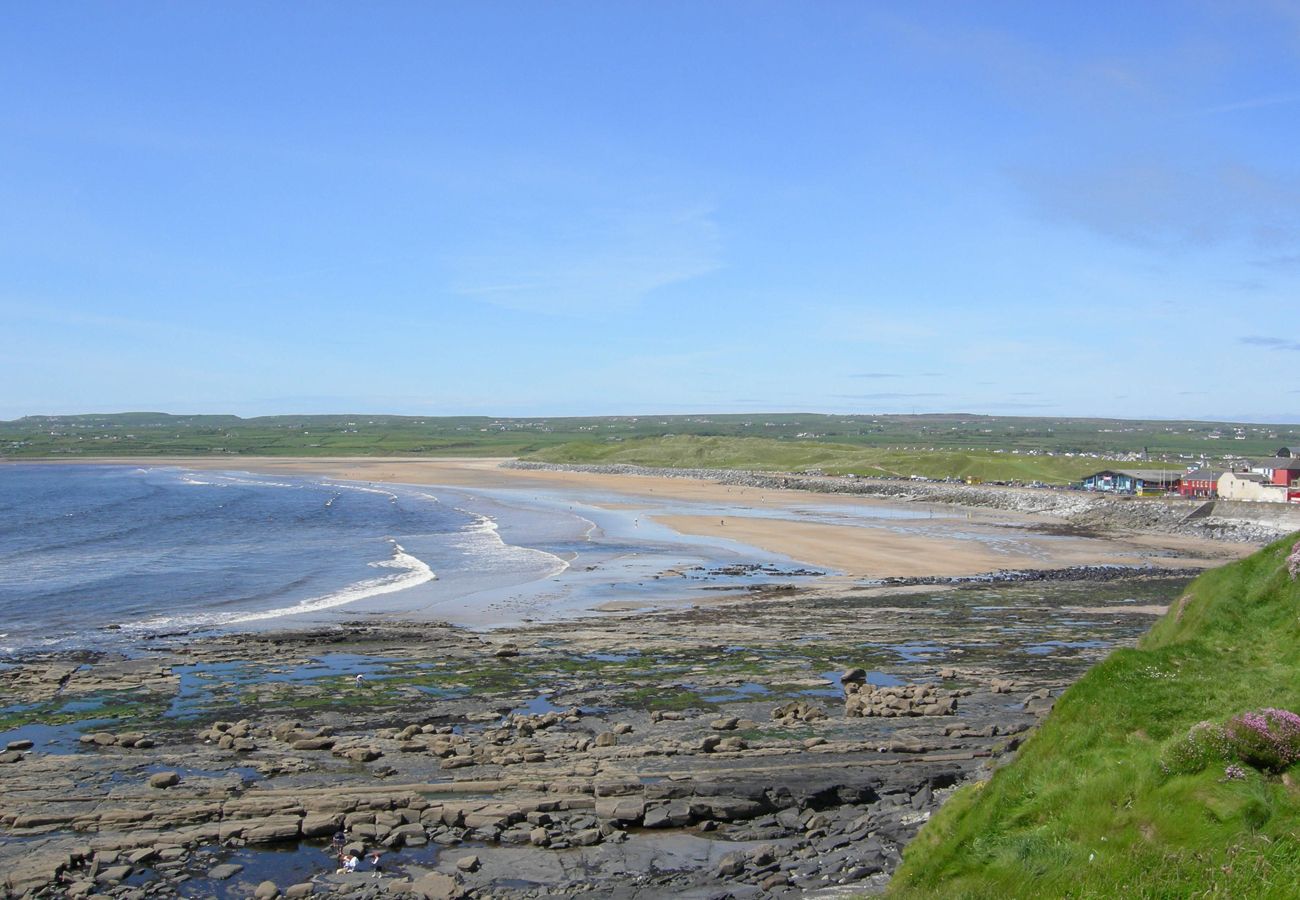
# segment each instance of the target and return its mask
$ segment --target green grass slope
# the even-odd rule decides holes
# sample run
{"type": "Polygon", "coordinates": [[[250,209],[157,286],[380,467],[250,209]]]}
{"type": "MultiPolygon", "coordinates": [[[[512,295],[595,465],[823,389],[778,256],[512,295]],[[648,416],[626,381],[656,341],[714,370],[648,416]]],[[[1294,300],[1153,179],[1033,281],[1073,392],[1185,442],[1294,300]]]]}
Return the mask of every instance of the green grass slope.
{"type": "Polygon", "coordinates": [[[832,475],[952,477],[1067,484],[1106,466],[1097,459],[1039,456],[975,450],[900,450],[839,443],[722,436],[675,435],[609,443],[575,442],[541,450],[531,459],[566,464],[620,464],[675,468],[715,468],[797,472],[816,470],[832,475]]]}
{"type": "Polygon", "coordinates": [[[1247,766],[1244,780],[1225,780],[1223,762],[1194,775],[1165,775],[1160,766],[1162,752],[1202,719],[1221,722],[1240,712],[1271,706],[1300,712],[1300,584],[1289,577],[1284,560],[1297,540],[1293,535],[1241,561],[1203,574],[1134,649],[1117,650],[1067,691],[1015,759],[987,781],[958,790],[907,849],[889,892],[890,897],[999,898],[1015,897],[1300,898],[1300,765],[1281,776],[1265,775],[1247,766]]]}

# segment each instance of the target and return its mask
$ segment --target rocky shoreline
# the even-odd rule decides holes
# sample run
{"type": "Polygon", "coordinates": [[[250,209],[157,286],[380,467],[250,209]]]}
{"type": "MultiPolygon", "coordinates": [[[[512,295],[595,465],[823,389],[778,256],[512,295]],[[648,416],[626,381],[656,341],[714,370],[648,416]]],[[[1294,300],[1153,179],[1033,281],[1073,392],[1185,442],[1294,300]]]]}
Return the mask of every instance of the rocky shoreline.
{"type": "Polygon", "coordinates": [[[982,775],[1017,747],[1058,693],[1112,647],[1131,643],[1149,626],[1151,614],[1178,597],[1186,577],[1111,575],[1090,580],[834,589],[758,585],[748,599],[661,613],[609,615],[477,634],[430,623],[357,622],[318,631],[159,639],[131,656],[89,651],[28,656],[0,666],[1,870],[9,896],[224,897],[325,895],[343,897],[779,897],[871,892],[884,885],[904,846],[953,786],[982,775]],[[357,873],[338,873],[329,840],[341,830],[345,846],[364,855],[357,873]]]}
{"type": "Polygon", "coordinates": [[[1075,534],[1104,533],[1116,530],[1134,530],[1245,543],[1267,543],[1300,529],[1300,511],[1284,509],[1276,520],[1265,517],[1276,504],[1240,504],[1228,515],[1218,514],[1214,502],[1176,498],[1137,498],[1051,488],[1024,488],[896,479],[858,478],[720,469],[666,468],[625,465],[565,465],[514,460],[501,465],[511,469],[696,479],[732,486],[870,496],[905,502],[920,502],[1046,515],[1061,519],[1075,534]]]}

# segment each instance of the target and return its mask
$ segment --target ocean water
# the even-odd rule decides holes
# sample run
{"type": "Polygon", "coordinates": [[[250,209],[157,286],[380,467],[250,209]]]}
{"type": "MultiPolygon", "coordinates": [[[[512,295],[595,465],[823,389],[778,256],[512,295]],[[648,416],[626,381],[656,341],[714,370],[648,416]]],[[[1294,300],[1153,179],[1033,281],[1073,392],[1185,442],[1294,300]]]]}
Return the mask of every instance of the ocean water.
{"type": "Polygon", "coordinates": [[[568,564],[551,552],[504,543],[492,518],[466,509],[428,488],[341,482],[332,480],[103,465],[11,465],[0,466],[0,653],[54,647],[109,645],[157,634],[216,627],[253,628],[261,623],[316,622],[343,611],[399,610],[442,603],[450,592],[457,596],[534,581],[562,572],[568,564]]]}

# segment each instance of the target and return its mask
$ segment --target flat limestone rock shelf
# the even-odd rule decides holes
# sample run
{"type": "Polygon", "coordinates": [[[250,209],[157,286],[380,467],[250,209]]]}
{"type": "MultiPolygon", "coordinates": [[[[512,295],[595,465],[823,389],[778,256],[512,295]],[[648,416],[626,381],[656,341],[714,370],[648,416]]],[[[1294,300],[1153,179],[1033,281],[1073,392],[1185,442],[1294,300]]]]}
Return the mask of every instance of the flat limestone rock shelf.
{"type": "Polygon", "coordinates": [[[999,763],[1050,708],[1053,697],[1114,646],[1128,645],[1149,626],[1151,614],[1178,597],[1186,578],[1112,577],[1107,580],[868,588],[840,584],[786,591],[756,590],[749,600],[660,613],[616,614],[476,634],[438,624],[353,622],[337,628],[160,641],[135,657],[92,653],[31,655],[0,668],[0,871],[12,896],[246,897],[285,894],[514,897],[811,896],[833,889],[876,890],[886,882],[904,846],[953,787],[999,763]],[[356,873],[340,872],[339,852],[360,857],[356,873]]]}

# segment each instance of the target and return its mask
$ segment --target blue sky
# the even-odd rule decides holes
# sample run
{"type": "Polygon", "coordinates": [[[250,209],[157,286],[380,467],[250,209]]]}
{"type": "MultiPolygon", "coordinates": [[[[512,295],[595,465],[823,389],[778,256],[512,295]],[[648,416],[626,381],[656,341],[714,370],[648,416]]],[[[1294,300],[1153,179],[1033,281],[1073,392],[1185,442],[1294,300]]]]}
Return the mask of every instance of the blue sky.
{"type": "Polygon", "coordinates": [[[1300,421],[1300,2],[1113,3],[593,2],[580,3],[8,3],[0,17],[0,416],[146,409],[250,415],[299,412],[532,415],[719,411],[968,412],[1300,421]]]}

